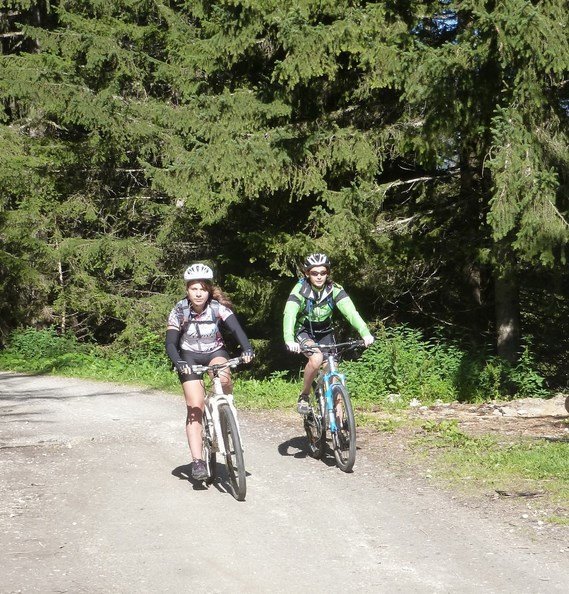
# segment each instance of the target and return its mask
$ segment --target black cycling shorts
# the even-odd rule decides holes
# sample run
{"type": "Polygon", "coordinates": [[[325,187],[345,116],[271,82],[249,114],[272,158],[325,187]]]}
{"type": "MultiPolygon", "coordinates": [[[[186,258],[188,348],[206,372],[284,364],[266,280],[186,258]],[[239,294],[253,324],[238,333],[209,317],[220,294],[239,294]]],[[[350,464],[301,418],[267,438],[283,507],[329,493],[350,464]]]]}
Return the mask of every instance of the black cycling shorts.
{"type": "MultiPolygon", "coordinates": [[[[297,342],[301,344],[306,341],[311,341],[315,342],[319,344],[327,345],[331,345],[335,343],[334,333],[332,328],[322,331],[313,330],[312,332],[307,327],[301,328],[296,337],[297,342]]],[[[306,352],[305,355],[309,356],[306,352]]]]}
{"type": "MultiPolygon", "coordinates": [[[[183,359],[190,365],[209,365],[214,358],[222,357],[228,360],[230,358],[228,353],[223,347],[214,351],[205,353],[203,352],[193,352],[185,350],[181,350],[180,353],[183,359]]],[[[177,372],[181,383],[188,381],[202,379],[203,374],[194,374],[196,373],[184,374],[177,372]]]]}

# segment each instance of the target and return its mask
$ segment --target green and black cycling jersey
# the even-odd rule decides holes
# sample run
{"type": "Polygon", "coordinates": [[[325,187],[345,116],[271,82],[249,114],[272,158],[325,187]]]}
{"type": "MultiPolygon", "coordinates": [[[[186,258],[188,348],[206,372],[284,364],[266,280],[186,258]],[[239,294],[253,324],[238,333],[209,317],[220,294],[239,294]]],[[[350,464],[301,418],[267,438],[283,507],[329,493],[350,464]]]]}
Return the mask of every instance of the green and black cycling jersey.
{"type": "Polygon", "coordinates": [[[357,311],[352,301],[341,285],[331,282],[327,283],[323,286],[321,291],[316,291],[307,279],[301,279],[296,284],[288,297],[284,312],[283,326],[284,342],[293,342],[300,332],[308,331],[311,335],[332,332],[332,318],[334,307],[338,309],[362,338],[371,334],[366,324],[357,311]]]}

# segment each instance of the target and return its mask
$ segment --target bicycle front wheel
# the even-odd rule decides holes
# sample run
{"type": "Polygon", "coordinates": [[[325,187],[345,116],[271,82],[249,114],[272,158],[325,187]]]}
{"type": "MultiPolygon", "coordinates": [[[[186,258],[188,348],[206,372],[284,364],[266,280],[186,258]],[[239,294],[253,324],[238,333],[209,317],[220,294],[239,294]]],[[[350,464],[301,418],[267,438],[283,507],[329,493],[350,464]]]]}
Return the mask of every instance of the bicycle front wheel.
{"type": "Polygon", "coordinates": [[[239,501],[244,501],[246,493],[246,475],[242,445],[236,420],[230,407],[228,404],[222,404],[219,408],[219,414],[222,437],[226,453],[225,460],[229,481],[233,496],[239,501]]]}
{"type": "Polygon", "coordinates": [[[345,387],[339,383],[332,386],[332,392],[335,411],[335,419],[337,430],[332,436],[334,454],[338,468],[345,472],[350,472],[354,466],[356,455],[356,427],[354,413],[349,395],[345,387]]]}

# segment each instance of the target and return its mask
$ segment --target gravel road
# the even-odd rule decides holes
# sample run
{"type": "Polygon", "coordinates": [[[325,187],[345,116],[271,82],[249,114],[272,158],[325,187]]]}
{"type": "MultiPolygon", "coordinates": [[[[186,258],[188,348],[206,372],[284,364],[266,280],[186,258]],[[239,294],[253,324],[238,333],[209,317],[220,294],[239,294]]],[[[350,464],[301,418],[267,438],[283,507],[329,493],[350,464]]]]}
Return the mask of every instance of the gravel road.
{"type": "Polygon", "coordinates": [[[305,457],[300,422],[274,413],[240,413],[248,474],[246,502],[236,502],[220,483],[207,489],[187,479],[189,457],[183,427],[185,408],[181,397],[124,386],[62,378],[0,373],[0,507],[2,566],[0,592],[87,593],[194,592],[379,592],[544,593],[569,591],[568,550],[556,542],[539,544],[519,531],[455,502],[448,494],[408,482],[362,446],[353,474],[344,474],[328,463],[305,457]]]}

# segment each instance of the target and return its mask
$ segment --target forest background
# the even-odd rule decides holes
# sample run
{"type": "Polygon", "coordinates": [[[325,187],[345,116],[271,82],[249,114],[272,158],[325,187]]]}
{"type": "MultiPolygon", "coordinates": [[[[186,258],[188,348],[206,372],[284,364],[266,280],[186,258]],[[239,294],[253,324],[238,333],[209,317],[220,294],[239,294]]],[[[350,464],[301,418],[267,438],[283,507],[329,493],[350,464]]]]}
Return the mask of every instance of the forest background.
{"type": "Polygon", "coordinates": [[[258,378],[300,364],[285,354],[281,337],[282,311],[304,255],[315,250],[331,254],[334,277],[343,284],[380,339],[359,366],[361,387],[386,395],[403,392],[412,371],[420,393],[428,371],[451,376],[455,390],[446,397],[473,398],[481,388],[490,396],[518,393],[530,395],[567,385],[569,377],[568,274],[565,255],[569,201],[569,17],[565,0],[426,1],[288,0],[163,1],[157,0],[2,0],[0,8],[0,341],[5,348],[19,341],[23,354],[46,348],[45,335],[65,337],[65,343],[133,357],[152,355],[165,364],[163,345],[166,315],[183,293],[182,271],[192,260],[210,261],[256,347],[258,378]]]}

